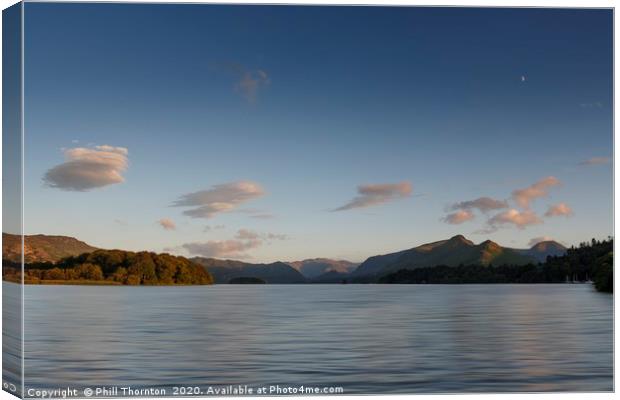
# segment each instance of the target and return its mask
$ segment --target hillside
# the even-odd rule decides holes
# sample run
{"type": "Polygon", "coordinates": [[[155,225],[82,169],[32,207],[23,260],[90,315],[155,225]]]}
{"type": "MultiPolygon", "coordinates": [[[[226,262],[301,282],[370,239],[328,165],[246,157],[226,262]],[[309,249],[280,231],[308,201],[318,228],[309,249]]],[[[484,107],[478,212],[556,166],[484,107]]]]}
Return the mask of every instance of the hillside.
{"type": "Polygon", "coordinates": [[[229,283],[232,279],[239,278],[257,278],[263,280],[267,283],[274,284],[301,283],[305,283],[306,279],[301,273],[289,265],[281,262],[276,262],[269,264],[254,264],[231,260],[223,260],[211,258],[195,257],[190,260],[205,267],[213,276],[216,283],[229,283]]]}
{"type": "Polygon", "coordinates": [[[546,259],[547,255],[556,255],[565,253],[556,242],[546,242],[540,243],[530,249],[521,250],[503,247],[494,242],[487,240],[477,245],[460,234],[449,239],[425,244],[411,249],[385,255],[371,257],[365,261],[350,275],[354,278],[377,278],[404,269],[412,269],[426,267],[443,266],[476,265],[484,266],[491,265],[524,265],[546,259]]]}
{"type": "Polygon", "coordinates": [[[355,263],[344,260],[336,260],[325,258],[315,258],[313,259],[307,259],[302,261],[286,262],[290,265],[306,277],[306,278],[313,279],[330,272],[334,272],[342,274],[347,274],[353,271],[360,263],[355,263]]]}
{"type": "Polygon", "coordinates": [[[523,252],[523,253],[536,259],[537,261],[542,262],[546,261],[548,256],[561,256],[567,253],[567,248],[561,244],[554,241],[544,241],[536,244],[529,249],[523,250],[518,250],[523,252]]]}
{"type": "Polygon", "coordinates": [[[433,284],[492,283],[547,283],[588,282],[593,280],[597,290],[604,292],[613,292],[613,239],[599,241],[593,239],[591,243],[583,243],[577,248],[573,247],[569,249],[562,256],[549,256],[544,263],[536,264],[532,263],[524,265],[504,265],[500,264],[485,266],[479,264],[452,266],[441,265],[411,269],[402,269],[382,276],[378,279],[378,283],[399,284],[433,284]]]}
{"type": "MultiPolygon", "coordinates": [[[[26,235],[24,242],[24,257],[26,263],[41,262],[56,262],[65,257],[74,256],[84,253],[89,253],[98,249],[74,238],[66,236],[38,235],[26,235]]],[[[21,262],[21,237],[18,235],[3,233],[2,238],[3,239],[2,250],[3,259],[14,262],[21,262]]]]}

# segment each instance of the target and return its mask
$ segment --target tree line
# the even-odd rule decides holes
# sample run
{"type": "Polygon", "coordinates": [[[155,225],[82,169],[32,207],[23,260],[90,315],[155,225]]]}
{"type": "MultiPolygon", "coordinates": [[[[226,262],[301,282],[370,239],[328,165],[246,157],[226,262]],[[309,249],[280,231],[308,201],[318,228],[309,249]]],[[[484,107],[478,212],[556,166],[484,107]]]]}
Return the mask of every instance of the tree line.
{"type": "Polygon", "coordinates": [[[593,238],[591,242],[583,242],[577,247],[572,247],[562,256],[548,256],[545,263],[521,265],[502,265],[498,266],[462,265],[456,267],[438,266],[413,269],[402,269],[394,273],[383,276],[379,279],[379,283],[446,284],[471,283],[553,283],[593,281],[597,290],[605,292],[613,292],[613,238],[609,237],[607,240],[599,241],[593,238]]]}
{"type": "MultiPolygon", "coordinates": [[[[205,268],[183,257],[149,252],[134,252],[118,250],[98,250],[93,252],[65,258],[55,263],[47,262],[30,263],[24,266],[24,283],[87,282],[129,285],[204,285],[213,283],[213,277],[205,268]]],[[[3,261],[3,279],[16,282],[21,282],[21,270],[19,262],[3,261]]]]}

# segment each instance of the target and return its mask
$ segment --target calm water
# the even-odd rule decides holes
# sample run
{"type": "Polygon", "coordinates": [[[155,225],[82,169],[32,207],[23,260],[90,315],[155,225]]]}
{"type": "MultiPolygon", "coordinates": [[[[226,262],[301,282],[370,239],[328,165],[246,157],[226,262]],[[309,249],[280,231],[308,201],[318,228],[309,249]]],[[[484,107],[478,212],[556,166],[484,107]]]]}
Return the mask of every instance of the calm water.
{"type": "MultiPolygon", "coordinates": [[[[302,385],[343,387],[346,393],[556,391],[611,391],[613,378],[612,295],[596,293],[590,285],[223,285],[208,287],[126,287],[26,286],[25,291],[25,349],[26,387],[125,385],[145,387],[187,385],[302,385]]],[[[17,292],[19,286],[5,283],[3,289],[17,292]]]]}

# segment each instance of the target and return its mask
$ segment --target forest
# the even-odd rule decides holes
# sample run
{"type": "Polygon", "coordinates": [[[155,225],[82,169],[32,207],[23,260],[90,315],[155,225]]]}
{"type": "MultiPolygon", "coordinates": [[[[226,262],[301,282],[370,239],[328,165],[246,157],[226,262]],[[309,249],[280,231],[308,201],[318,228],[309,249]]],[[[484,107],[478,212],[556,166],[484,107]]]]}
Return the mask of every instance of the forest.
{"type": "MultiPolygon", "coordinates": [[[[98,250],[93,252],[64,258],[56,263],[48,262],[42,262],[26,264],[24,282],[32,284],[40,283],[45,284],[62,283],[136,285],[205,285],[213,283],[213,278],[205,268],[185,258],[168,254],[158,254],[150,252],[134,252],[118,250],[98,250]]],[[[3,261],[3,268],[4,280],[20,282],[20,264],[15,262],[3,261]]]]}
{"type": "Polygon", "coordinates": [[[378,283],[421,284],[498,283],[556,283],[593,281],[597,290],[604,292],[613,292],[613,238],[609,237],[607,240],[599,241],[593,238],[591,242],[583,242],[577,247],[570,247],[564,256],[551,256],[543,263],[518,266],[510,265],[490,266],[470,265],[462,265],[454,267],[440,266],[412,269],[402,269],[394,273],[381,277],[378,283]]]}

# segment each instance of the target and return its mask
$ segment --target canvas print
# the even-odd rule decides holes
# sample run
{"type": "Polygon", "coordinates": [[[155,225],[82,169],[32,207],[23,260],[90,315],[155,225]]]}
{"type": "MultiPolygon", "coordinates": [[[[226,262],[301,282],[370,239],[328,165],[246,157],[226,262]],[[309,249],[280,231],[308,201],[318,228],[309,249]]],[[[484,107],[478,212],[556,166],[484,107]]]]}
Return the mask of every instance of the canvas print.
{"type": "Polygon", "coordinates": [[[613,392],[613,9],[576,8],[499,8],[36,2],[19,3],[3,11],[3,390],[21,398],[222,396],[570,392],[613,392]]]}

